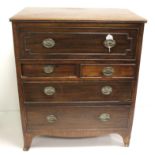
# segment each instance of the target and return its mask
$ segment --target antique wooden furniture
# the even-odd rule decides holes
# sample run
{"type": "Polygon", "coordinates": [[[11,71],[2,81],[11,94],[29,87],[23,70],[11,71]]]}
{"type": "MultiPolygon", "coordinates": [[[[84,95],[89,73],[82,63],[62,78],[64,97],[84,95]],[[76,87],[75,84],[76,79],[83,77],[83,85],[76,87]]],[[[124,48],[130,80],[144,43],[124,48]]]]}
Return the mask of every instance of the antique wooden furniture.
{"type": "Polygon", "coordinates": [[[41,8],[27,8],[11,18],[13,29],[18,85],[22,123],[24,139],[24,150],[28,150],[30,146],[33,137],[39,135],[44,135],[62,137],[87,137],[103,135],[111,133],[119,133],[123,138],[125,146],[128,146],[131,132],[135,103],[139,68],[144,24],[146,20],[125,9],[63,9],[41,8]]]}

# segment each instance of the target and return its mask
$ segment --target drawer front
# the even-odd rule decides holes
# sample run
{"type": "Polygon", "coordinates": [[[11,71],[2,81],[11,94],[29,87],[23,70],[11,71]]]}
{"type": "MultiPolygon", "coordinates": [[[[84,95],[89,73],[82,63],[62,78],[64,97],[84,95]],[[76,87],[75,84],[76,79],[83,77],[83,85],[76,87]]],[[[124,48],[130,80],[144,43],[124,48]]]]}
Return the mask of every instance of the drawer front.
{"type": "Polygon", "coordinates": [[[113,65],[109,64],[87,64],[85,65],[81,65],[81,77],[83,77],[100,78],[106,79],[107,78],[134,78],[135,76],[135,72],[136,68],[135,64],[130,65],[126,64],[120,64],[116,65],[118,64],[113,65]]]}
{"type": "Polygon", "coordinates": [[[53,59],[57,58],[74,59],[135,59],[136,43],[138,31],[136,28],[129,29],[123,28],[107,28],[109,27],[101,28],[90,28],[86,29],[82,28],[80,29],[76,28],[72,29],[66,28],[63,29],[59,28],[55,28],[49,29],[51,28],[42,27],[42,28],[30,31],[29,28],[26,32],[26,30],[20,34],[20,38],[22,51],[21,56],[27,58],[42,58],[53,59]]]}
{"type": "Polygon", "coordinates": [[[56,82],[52,81],[54,82],[35,82],[23,83],[24,91],[24,97],[26,102],[39,102],[60,103],[87,102],[85,103],[91,102],[93,105],[94,101],[99,102],[103,102],[108,101],[112,102],[113,101],[117,102],[124,101],[131,101],[132,91],[132,82],[118,82],[114,81],[106,82],[76,82],[67,82],[62,81],[56,82]]]}
{"type": "Polygon", "coordinates": [[[65,107],[61,106],[62,107],[56,106],[36,106],[38,107],[33,106],[29,106],[28,108],[27,106],[27,114],[28,130],[58,130],[69,129],[69,130],[73,129],[77,130],[81,129],[86,129],[90,130],[95,129],[99,130],[101,129],[122,128],[127,128],[128,126],[128,122],[129,110],[130,110],[129,106],[108,106],[102,106],[96,107],[98,106],[86,107],[88,106],[79,107],[73,106],[75,107],[69,106],[65,107]]]}
{"type": "Polygon", "coordinates": [[[22,76],[31,77],[61,77],[59,78],[64,77],[77,77],[78,71],[78,69],[76,65],[57,64],[44,64],[46,65],[38,64],[23,64],[22,67],[22,76]]]}

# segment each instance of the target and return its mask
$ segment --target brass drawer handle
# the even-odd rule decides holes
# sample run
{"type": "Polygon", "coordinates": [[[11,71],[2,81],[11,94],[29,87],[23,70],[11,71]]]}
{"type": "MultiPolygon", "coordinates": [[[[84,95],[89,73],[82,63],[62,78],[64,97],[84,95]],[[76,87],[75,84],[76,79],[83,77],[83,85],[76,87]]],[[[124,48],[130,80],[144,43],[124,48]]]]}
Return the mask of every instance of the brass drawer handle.
{"type": "Polygon", "coordinates": [[[112,35],[110,34],[109,33],[106,37],[106,40],[104,42],[105,47],[109,49],[109,54],[111,52],[111,48],[112,48],[116,45],[116,41],[114,40],[112,35]]]}
{"type": "Polygon", "coordinates": [[[111,117],[110,114],[106,113],[103,113],[98,117],[100,121],[104,122],[109,121],[111,117]]]}
{"type": "Polygon", "coordinates": [[[113,75],[114,70],[113,67],[105,67],[102,71],[103,75],[108,77],[113,75]]]}
{"type": "Polygon", "coordinates": [[[101,88],[101,93],[104,95],[110,95],[112,92],[112,87],[110,86],[105,86],[101,88]]]}
{"type": "Polygon", "coordinates": [[[48,74],[53,73],[54,69],[54,66],[52,65],[46,65],[46,67],[45,65],[43,69],[44,73],[48,74]]]}
{"type": "Polygon", "coordinates": [[[51,86],[47,86],[49,87],[45,87],[44,90],[44,94],[50,96],[54,95],[56,91],[55,92],[55,88],[51,86]]]}
{"type": "Polygon", "coordinates": [[[51,38],[46,38],[48,39],[44,39],[42,43],[42,45],[46,48],[51,48],[55,46],[55,41],[51,38]]]}
{"type": "Polygon", "coordinates": [[[48,122],[48,123],[52,123],[56,122],[57,119],[56,116],[52,115],[48,115],[46,118],[48,122]]]}

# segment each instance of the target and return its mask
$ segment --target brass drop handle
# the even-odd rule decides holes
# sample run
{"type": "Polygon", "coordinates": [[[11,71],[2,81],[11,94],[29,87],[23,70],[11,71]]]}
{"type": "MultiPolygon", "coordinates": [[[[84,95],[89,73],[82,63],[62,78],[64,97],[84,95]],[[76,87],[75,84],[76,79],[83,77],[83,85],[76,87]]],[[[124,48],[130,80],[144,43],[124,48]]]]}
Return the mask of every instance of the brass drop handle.
{"type": "Polygon", "coordinates": [[[101,93],[104,95],[110,95],[112,92],[112,87],[110,86],[103,86],[101,89],[101,93]]]}
{"type": "Polygon", "coordinates": [[[46,118],[46,120],[49,122],[47,123],[52,123],[56,122],[57,119],[55,115],[48,115],[46,118]]]}
{"type": "Polygon", "coordinates": [[[109,121],[111,117],[110,114],[106,113],[101,113],[103,114],[100,114],[98,118],[99,118],[100,121],[104,122],[109,121]]]}
{"type": "Polygon", "coordinates": [[[44,73],[48,74],[53,73],[54,69],[54,66],[52,65],[46,65],[46,67],[45,65],[43,69],[44,73]]]}
{"type": "Polygon", "coordinates": [[[51,38],[46,38],[48,39],[45,39],[42,41],[42,45],[46,48],[53,48],[55,45],[55,41],[51,38]]]}
{"type": "Polygon", "coordinates": [[[105,67],[102,71],[102,73],[103,75],[108,77],[113,75],[114,70],[113,67],[105,67]]]}
{"type": "Polygon", "coordinates": [[[44,89],[44,94],[50,96],[54,95],[56,91],[54,87],[50,86],[46,87],[44,89]]]}
{"type": "Polygon", "coordinates": [[[109,49],[109,54],[111,52],[111,48],[112,48],[116,45],[116,41],[114,40],[112,35],[110,34],[109,33],[106,37],[106,40],[104,42],[105,47],[109,49]]]}

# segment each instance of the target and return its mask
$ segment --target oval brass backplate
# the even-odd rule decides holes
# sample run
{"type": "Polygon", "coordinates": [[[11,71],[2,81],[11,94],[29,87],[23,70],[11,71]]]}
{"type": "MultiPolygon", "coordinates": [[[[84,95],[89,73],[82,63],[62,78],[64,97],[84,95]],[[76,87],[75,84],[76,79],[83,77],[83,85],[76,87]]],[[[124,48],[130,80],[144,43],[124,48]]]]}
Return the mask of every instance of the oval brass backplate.
{"type": "Polygon", "coordinates": [[[110,114],[106,113],[102,113],[99,117],[99,120],[105,122],[105,121],[109,121],[111,117],[110,118],[110,114]]]}
{"type": "Polygon", "coordinates": [[[103,86],[101,89],[101,93],[104,95],[110,95],[112,92],[112,87],[110,86],[103,86]]]}
{"type": "Polygon", "coordinates": [[[46,48],[51,48],[55,46],[55,41],[51,38],[46,38],[48,39],[44,39],[42,43],[42,45],[46,48]]]}
{"type": "Polygon", "coordinates": [[[114,70],[113,67],[105,67],[102,71],[103,75],[108,77],[113,75],[114,70]]]}
{"type": "Polygon", "coordinates": [[[48,74],[53,73],[54,69],[54,66],[52,65],[46,65],[45,67],[44,65],[43,71],[44,69],[44,73],[48,74]]]}
{"type": "Polygon", "coordinates": [[[46,118],[49,123],[53,123],[57,120],[56,116],[52,115],[48,115],[46,118]]]}
{"type": "Polygon", "coordinates": [[[50,96],[54,95],[56,91],[55,92],[55,88],[51,86],[48,86],[44,88],[44,93],[49,96],[50,96]]]}
{"type": "Polygon", "coordinates": [[[109,34],[106,36],[106,40],[104,41],[104,45],[107,49],[108,47],[109,53],[111,52],[111,48],[112,48],[116,45],[116,41],[113,39],[113,35],[109,34]]]}

